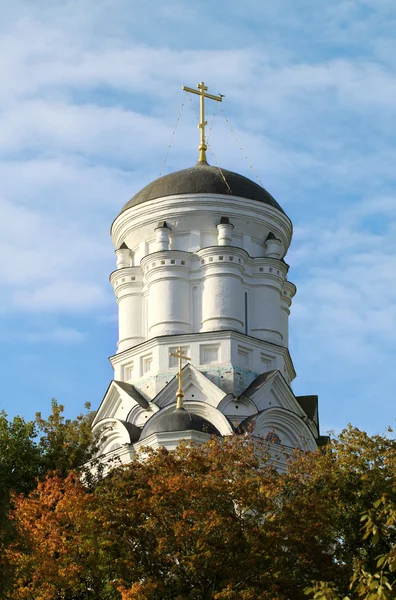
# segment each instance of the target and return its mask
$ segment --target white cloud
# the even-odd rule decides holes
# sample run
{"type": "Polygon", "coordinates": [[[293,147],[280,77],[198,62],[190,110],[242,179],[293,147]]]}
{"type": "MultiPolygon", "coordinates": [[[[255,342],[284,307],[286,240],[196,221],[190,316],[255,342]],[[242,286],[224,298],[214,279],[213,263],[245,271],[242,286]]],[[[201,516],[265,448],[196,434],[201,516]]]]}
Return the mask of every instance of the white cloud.
{"type": "Polygon", "coordinates": [[[106,294],[102,287],[94,283],[72,280],[55,279],[49,283],[36,288],[32,291],[25,289],[15,291],[12,297],[12,306],[28,312],[45,312],[52,313],[60,312],[71,313],[76,312],[99,311],[109,303],[110,295],[106,294]]]}
{"type": "Polygon", "coordinates": [[[0,251],[2,262],[0,286],[3,311],[32,311],[67,312],[99,310],[107,304],[111,296],[102,266],[112,259],[111,248],[103,245],[95,231],[83,231],[79,225],[72,222],[64,222],[54,216],[6,202],[0,202],[2,218],[0,222],[0,251]]]}
{"type": "Polygon", "coordinates": [[[373,218],[381,214],[390,217],[394,214],[394,205],[388,197],[377,202],[374,197],[369,203],[367,199],[350,209],[341,210],[331,221],[312,222],[311,226],[299,231],[296,251],[291,253],[291,261],[297,259],[297,264],[304,264],[305,270],[300,273],[299,290],[292,312],[294,322],[304,335],[301,342],[308,347],[316,342],[320,344],[321,353],[311,354],[312,361],[328,362],[342,359],[348,361],[343,365],[349,369],[385,365],[391,352],[396,352],[396,289],[392,282],[396,279],[396,243],[392,227],[386,227],[377,235],[364,228],[364,219],[369,215],[373,218]]]}
{"type": "Polygon", "coordinates": [[[23,341],[34,344],[39,343],[48,343],[71,344],[81,343],[85,338],[84,334],[76,329],[68,328],[55,328],[49,331],[29,332],[24,336],[23,341]]]}

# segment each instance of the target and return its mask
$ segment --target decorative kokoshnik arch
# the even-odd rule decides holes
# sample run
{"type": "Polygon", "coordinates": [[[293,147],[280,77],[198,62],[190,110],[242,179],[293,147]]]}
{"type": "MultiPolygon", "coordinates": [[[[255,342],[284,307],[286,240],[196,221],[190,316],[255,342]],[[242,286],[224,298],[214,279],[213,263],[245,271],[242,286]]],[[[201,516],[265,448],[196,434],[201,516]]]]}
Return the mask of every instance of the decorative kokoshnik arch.
{"type": "Polygon", "coordinates": [[[99,454],[102,455],[117,449],[123,446],[133,444],[139,440],[141,432],[141,429],[134,425],[128,422],[114,418],[109,418],[99,421],[93,428],[93,435],[98,436],[100,449],[99,454]]]}
{"type": "Polygon", "coordinates": [[[281,445],[293,448],[298,448],[305,451],[314,451],[317,447],[316,441],[310,429],[302,419],[294,413],[286,409],[279,407],[273,407],[261,411],[257,414],[250,417],[241,423],[239,427],[239,431],[249,431],[255,436],[265,439],[269,439],[275,434],[279,438],[281,445]]]}

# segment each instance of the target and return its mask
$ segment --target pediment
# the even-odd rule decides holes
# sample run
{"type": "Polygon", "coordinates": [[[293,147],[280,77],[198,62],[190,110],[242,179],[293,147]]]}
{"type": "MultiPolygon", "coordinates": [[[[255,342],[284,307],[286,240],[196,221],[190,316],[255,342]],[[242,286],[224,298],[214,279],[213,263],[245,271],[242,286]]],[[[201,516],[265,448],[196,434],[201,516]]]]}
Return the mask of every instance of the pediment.
{"type": "MultiPolygon", "coordinates": [[[[189,363],[182,369],[182,379],[185,402],[204,402],[216,408],[227,394],[218,387],[192,365],[189,363]]],[[[159,393],[152,401],[156,406],[162,408],[175,402],[176,392],[178,388],[178,380],[175,376],[159,393]]]]}
{"type": "Polygon", "coordinates": [[[112,380],[107,390],[93,422],[93,426],[104,419],[111,418],[116,419],[125,420],[135,407],[139,413],[144,412],[148,412],[151,417],[152,412],[157,410],[156,407],[151,406],[151,404],[145,400],[134,386],[112,380]]]}
{"type": "Polygon", "coordinates": [[[291,412],[302,418],[307,416],[297,400],[291,388],[284,378],[279,370],[274,370],[265,373],[256,378],[240,396],[248,398],[255,404],[258,412],[271,408],[281,408],[291,412]]]}

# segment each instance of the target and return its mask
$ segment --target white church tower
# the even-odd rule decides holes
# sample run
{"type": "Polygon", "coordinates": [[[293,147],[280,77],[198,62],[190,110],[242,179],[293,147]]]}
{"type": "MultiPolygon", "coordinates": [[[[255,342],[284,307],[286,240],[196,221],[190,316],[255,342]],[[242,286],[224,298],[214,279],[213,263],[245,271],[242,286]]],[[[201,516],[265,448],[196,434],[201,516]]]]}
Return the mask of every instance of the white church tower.
{"type": "Polygon", "coordinates": [[[118,457],[124,462],[130,461],[137,449],[145,446],[173,448],[182,439],[200,442],[213,435],[230,436],[246,430],[271,442],[271,453],[276,446],[280,469],[285,456],[294,448],[313,449],[327,440],[319,434],[317,396],[295,397],[291,385],[296,375],[288,348],[288,323],[291,303],[297,288],[288,279],[288,266],[285,259],[292,237],[292,223],[275,199],[264,188],[243,176],[208,164],[206,158],[204,107],[205,98],[221,101],[221,96],[208,95],[202,82],[196,89],[183,88],[200,95],[201,109],[199,160],[195,166],[166,175],[150,183],[125,204],[113,223],[111,233],[116,255],[116,269],[110,277],[119,309],[119,336],[117,352],[110,360],[114,369],[114,377],[96,414],[93,425],[102,440],[100,454],[108,458],[118,457]],[[189,359],[177,378],[180,355],[189,359]]]}

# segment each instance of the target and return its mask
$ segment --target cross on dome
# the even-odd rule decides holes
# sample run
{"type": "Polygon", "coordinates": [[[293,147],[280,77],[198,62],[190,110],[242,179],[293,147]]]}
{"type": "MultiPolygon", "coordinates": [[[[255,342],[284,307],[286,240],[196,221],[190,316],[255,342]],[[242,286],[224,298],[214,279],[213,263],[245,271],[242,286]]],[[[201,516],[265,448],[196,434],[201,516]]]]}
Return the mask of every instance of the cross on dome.
{"type": "Polygon", "coordinates": [[[211,99],[216,101],[221,102],[224,95],[218,94],[217,96],[205,93],[209,89],[204,84],[204,82],[200,82],[196,87],[197,87],[199,91],[189,87],[183,86],[182,87],[183,90],[200,96],[200,121],[198,127],[201,131],[199,150],[199,162],[207,162],[206,152],[207,148],[205,137],[205,126],[207,125],[207,121],[205,121],[205,98],[211,99]]]}

